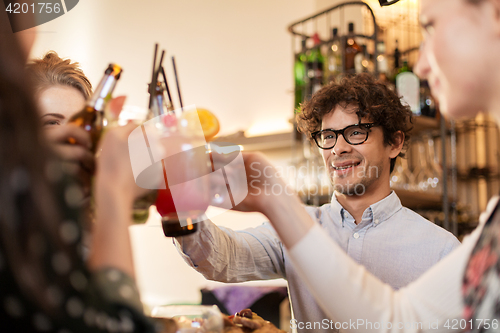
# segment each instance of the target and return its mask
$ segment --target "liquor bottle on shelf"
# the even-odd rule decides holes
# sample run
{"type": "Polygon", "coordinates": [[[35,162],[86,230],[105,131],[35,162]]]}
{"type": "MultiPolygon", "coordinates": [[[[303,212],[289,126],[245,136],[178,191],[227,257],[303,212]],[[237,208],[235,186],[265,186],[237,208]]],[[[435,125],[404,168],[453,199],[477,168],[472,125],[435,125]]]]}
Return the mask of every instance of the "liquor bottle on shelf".
{"type": "Polygon", "coordinates": [[[354,23],[350,22],[348,25],[348,35],[346,41],[345,47],[344,48],[345,52],[344,71],[346,73],[355,73],[355,58],[357,54],[362,52],[362,48],[358,45],[354,38],[354,23]]]}
{"type": "Polygon", "coordinates": [[[306,45],[307,39],[303,38],[301,42],[301,51],[296,57],[294,65],[295,92],[294,105],[294,111],[298,113],[298,109],[305,98],[306,90],[308,81],[307,70],[307,66],[306,45]]]}
{"type": "Polygon", "coordinates": [[[90,133],[92,145],[91,150],[94,154],[96,151],[97,145],[103,131],[104,125],[105,114],[104,114],[107,103],[111,100],[111,96],[116,84],[120,77],[122,72],[122,68],[115,64],[110,64],[106,70],[100,82],[95,91],[86,104],[83,110],[72,116],[68,121],[69,122],[81,127],[90,133]]]}
{"type": "Polygon", "coordinates": [[[355,63],[355,69],[356,73],[360,73],[365,72],[373,73],[374,71],[374,64],[372,60],[371,61],[371,56],[368,52],[367,49],[367,45],[363,44],[362,47],[362,52],[361,52],[357,54],[356,55],[354,59],[355,63]]]}
{"type": "Polygon", "coordinates": [[[356,73],[360,73],[364,72],[364,69],[362,64],[365,59],[364,50],[365,45],[362,45],[361,48],[363,51],[356,54],[354,58],[354,65],[355,71],[356,73]]]}
{"type": "Polygon", "coordinates": [[[407,60],[403,60],[403,65],[399,68],[398,69],[398,74],[400,73],[407,72],[411,72],[410,68],[409,68],[407,60]]]}
{"type": "Polygon", "coordinates": [[[332,39],[333,41],[327,52],[327,59],[325,63],[324,76],[325,74],[325,84],[335,81],[338,75],[342,73],[342,53],[340,39],[338,35],[338,29],[333,27],[332,34],[332,39]]]}
{"type": "Polygon", "coordinates": [[[396,73],[399,71],[401,62],[401,54],[399,50],[399,44],[397,39],[396,38],[395,45],[396,45],[394,51],[394,69],[396,73]]]}
{"type": "Polygon", "coordinates": [[[420,107],[421,115],[433,118],[437,117],[436,116],[436,109],[435,102],[431,94],[430,88],[428,82],[424,80],[420,82],[420,107]]]}
{"type": "Polygon", "coordinates": [[[376,46],[378,55],[376,60],[378,65],[378,70],[379,74],[385,74],[387,78],[389,75],[389,66],[387,57],[386,52],[386,46],[384,41],[383,39],[378,41],[376,46]]]}
{"type": "Polygon", "coordinates": [[[315,33],[312,38],[313,38],[314,46],[310,51],[307,57],[307,75],[309,79],[309,83],[310,85],[308,97],[318,91],[322,87],[323,77],[324,58],[321,52],[320,46],[321,42],[318,33],[315,33]]]}
{"type": "Polygon", "coordinates": [[[411,110],[415,115],[421,115],[420,104],[420,81],[418,77],[409,69],[407,61],[405,60],[396,77],[396,88],[398,93],[401,97],[405,103],[406,103],[410,106],[411,110]]]}

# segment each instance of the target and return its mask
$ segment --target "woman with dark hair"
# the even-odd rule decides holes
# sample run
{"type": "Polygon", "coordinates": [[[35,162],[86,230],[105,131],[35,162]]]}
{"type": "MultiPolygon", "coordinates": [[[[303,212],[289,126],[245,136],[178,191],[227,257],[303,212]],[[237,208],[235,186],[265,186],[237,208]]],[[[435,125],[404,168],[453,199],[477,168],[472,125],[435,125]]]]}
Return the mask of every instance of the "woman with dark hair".
{"type": "MultiPolygon", "coordinates": [[[[81,216],[79,208],[83,192],[74,180],[73,170],[58,162],[42,135],[37,110],[33,99],[34,93],[25,79],[25,57],[3,10],[0,14],[0,316],[1,330],[11,332],[51,331],[56,332],[154,332],[154,327],[143,314],[138,292],[133,279],[134,273],[128,227],[131,222],[131,209],[135,196],[143,193],[134,183],[128,152],[127,137],[135,126],[131,124],[109,131],[101,142],[102,153],[99,159],[95,179],[96,220],[88,262],[83,261],[81,248],[81,216]]],[[[82,145],[88,145],[90,140],[86,132],[79,128],[71,126],[73,134],[82,145]]]]}
{"type": "MultiPolygon", "coordinates": [[[[339,328],[345,332],[434,332],[455,331],[500,332],[500,205],[498,197],[491,199],[486,212],[482,214],[478,228],[455,250],[415,281],[396,291],[375,277],[349,257],[341,249],[307,213],[296,196],[290,195],[284,190],[278,195],[263,192],[264,186],[271,188],[285,187],[284,182],[268,170],[272,167],[260,154],[246,154],[248,178],[252,185],[249,189],[249,194],[239,208],[243,210],[260,211],[268,217],[288,250],[290,257],[301,278],[329,317],[324,319],[332,331],[339,328]]],[[[433,94],[439,101],[440,109],[445,115],[455,118],[476,116],[481,110],[493,114],[500,123],[500,68],[498,64],[500,52],[500,0],[420,0],[421,6],[420,21],[424,31],[424,39],[415,71],[421,77],[429,81],[433,94]]]]}

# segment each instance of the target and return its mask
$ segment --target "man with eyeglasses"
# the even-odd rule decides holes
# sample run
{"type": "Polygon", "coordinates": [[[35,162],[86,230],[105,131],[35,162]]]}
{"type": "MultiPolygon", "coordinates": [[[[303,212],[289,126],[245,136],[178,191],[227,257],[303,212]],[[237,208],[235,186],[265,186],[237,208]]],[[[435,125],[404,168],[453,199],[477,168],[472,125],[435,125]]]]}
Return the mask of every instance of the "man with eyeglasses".
{"type": "MultiPolygon", "coordinates": [[[[412,114],[408,107],[403,105],[396,93],[367,74],[360,74],[323,87],[304,105],[297,117],[299,129],[314,141],[322,153],[326,169],[335,191],[331,203],[318,207],[306,207],[308,212],[355,261],[363,265],[372,273],[395,288],[401,288],[417,278],[460,244],[455,236],[401,205],[399,198],[390,188],[390,176],[396,160],[408,142],[412,114]]],[[[208,220],[199,224],[200,231],[194,235],[176,239],[178,248],[185,261],[209,279],[225,282],[238,282],[279,278],[287,279],[290,299],[292,304],[295,320],[290,324],[300,332],[334,332],[337,325],[326,316],[302,283],[287,257],[287,251],[270,225],[238,231],[216,226],[208,220]]]]}

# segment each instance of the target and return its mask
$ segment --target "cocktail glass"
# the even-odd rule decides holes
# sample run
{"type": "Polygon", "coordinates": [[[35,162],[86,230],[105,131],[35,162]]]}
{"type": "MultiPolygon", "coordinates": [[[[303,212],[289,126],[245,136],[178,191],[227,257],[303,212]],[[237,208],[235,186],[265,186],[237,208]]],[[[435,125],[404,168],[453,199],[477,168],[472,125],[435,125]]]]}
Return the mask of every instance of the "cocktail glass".
{"type": "Polygon", "coordinates": [[[210,202],[209,177],[211,171],[211,163],[202,128],[196,113],[196,106],[187,106],[177,117],[173,114],[162,115],[146,122],[133,132],[129,140],[129,146],[131,150],[140,151],[136,156],[132,164],[137,185],[145,188],[158,189],[158,194],[155,204],[162,218],[162,224],[165,235],[174,237],[189,234],[196,231],[196,223],[207,218],[204,214],[210,202]],[[134,136],[139,139],[143,135],[143,140],[131,140],[134,136]],[[162,176],[158,183],[158,175],[162,176]]]}

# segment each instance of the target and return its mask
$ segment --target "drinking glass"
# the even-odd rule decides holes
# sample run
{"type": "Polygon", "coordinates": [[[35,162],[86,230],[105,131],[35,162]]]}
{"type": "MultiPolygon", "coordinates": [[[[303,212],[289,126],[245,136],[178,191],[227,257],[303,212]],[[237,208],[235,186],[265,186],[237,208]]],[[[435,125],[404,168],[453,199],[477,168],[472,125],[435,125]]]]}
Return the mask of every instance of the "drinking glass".
{"type": "Polygon", "coordinates": [[[209,184],[210,160],[205,146],[199,137],[178,133],[167,133],[163,139],[164,143],[173,154],[161,161],[164,174],[165,189],[159,189],[155,205],[162,218],[162,224],[165,235],[171,237],[186,235],[196,231],[196,223],[206,219],[204,214],[210,202],[209,193],[209,184]]]}
{"type": "Polygon", "coordinates": [[[412,172],[409,167],[408,159],[406,157],[404,158],[400,158],[401,165],[402,167],[402,171],[406,180],[406,183],[402,186],[404,190],[416,191],[418,186],[417,187],[416,181],[415,172],[412,172]]]}
{"type": "Polygon", "coordinates": [[[406,179],[406,175],[405,175],[403,167],[401,163],[401,158],[398,158],[396,161],[390,182],[391,188],[402,189],[407,183],[408,185],[408,179],[406,179]]]}
{"type": "Polygon", "coordinates": [[[196,223],[206,219],[205,212],[210,202],[210,180],[211,164],[210,157],[201,125],[195,107],[186,109],[176,119],[171,115],[162,116],[163,133],[161,143],[168,152],[168,157],[161,160],[165,188],[158,190],[158,197],[155,204],[162,218],[163,231],[167,237],[173,237],[186,235],[197,231],[196,223]]]}
{"type": "Polygon", "coordinates": [[[155,203],[158,211],[162,217],[162,226],[166,236],[182,236],[196,231],[196,223],[207,218],[204,214],[210,202],[209,177],[211,163],[202,129],[194,106],[183,108],[183,113],[176,116],[170,113],[149,120],[133,131],[129,138],[132,166],[137,184],[143,188],[156,189],[158,193],[155,203]]]}
{"type": "Polygon", "coordinates": [[[429,181],[429,185],[431,190],[436,193],[441,194],[443,190],[443,186],[442,182],[443,174],[441,165],[439,162],[438,156],[436,152],[434,139],[430,135],[423,138],[427,140],[427,147],[429,162],[430,169],[432,170],[433,177],[429,181]]]}

